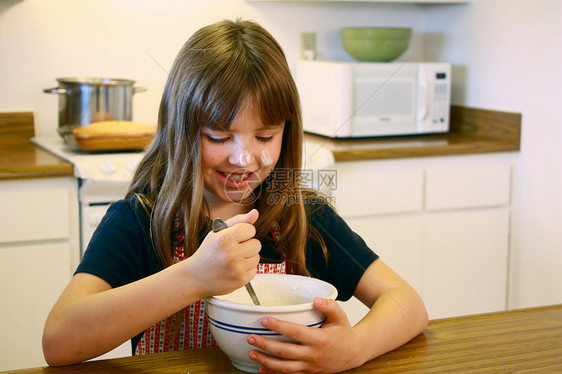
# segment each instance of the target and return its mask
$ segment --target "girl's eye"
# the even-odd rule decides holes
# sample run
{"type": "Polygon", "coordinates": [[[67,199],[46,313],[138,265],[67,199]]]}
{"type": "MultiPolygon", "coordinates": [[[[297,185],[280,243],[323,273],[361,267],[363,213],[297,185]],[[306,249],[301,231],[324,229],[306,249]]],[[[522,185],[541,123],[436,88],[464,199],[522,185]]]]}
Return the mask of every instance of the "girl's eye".
{"type": "Polygon", "coordinates": [[[208,135],[207,134],[207,139],[212,142],[214,143],[221,144],[226,142],[230,139],[229,137],[219,138],[221,137],[216,137],[208,135]]]}
{"type": "Polygon", "coordinates": [[[261,142],[266,143],[272,140],[273,136],[259,136],[255,138],[257,139],[257,140],[261,142]]]}

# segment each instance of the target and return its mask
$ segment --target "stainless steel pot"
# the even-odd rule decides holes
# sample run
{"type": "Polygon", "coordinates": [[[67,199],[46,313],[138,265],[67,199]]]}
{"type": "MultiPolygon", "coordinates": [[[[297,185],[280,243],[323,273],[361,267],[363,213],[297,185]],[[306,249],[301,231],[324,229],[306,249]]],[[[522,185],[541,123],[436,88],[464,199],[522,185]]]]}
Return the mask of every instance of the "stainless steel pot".
{"type": "Polygon", "coordinates": [[[73,144],[73,140],[71,130],[77,127],[84,126],[95,122],[111,120],[121,120],[130,121],[132,117],[132,98],[135,93],[145,91],[147,88],[134,87],[135,81],[122,79],[104,78],[87,78],[79,77],[75,78],[57,78],[58,87],[42,90],[46,93],[59,94],[59,118],[58,131],[68,144],[73,144]]]}

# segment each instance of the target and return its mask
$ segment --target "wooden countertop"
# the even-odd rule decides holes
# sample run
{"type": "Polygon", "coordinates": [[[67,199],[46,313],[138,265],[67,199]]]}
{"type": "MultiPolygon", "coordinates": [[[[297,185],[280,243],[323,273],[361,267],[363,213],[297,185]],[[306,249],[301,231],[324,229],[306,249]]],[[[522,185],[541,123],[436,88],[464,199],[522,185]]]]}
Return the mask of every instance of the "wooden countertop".
{"type": "MultiPolygon", "coordinates": [[[[451,106],[451,131],[447,134],[370,139],[335,140],[307,134],[306,139],[309,143],[316,144],[332,151],[336,162],[349,161],[437,156],[516,151],[520,150],[521,114],[451,106]]],[[[0,113],[0,179],[9,179],[66,176],[73,176],[73,165],[33,145],[30,140],[34,133],[33,113],[27,112],[0,113]]]]}
{"type": "MultiPolygon", "coordinates": [[[[562,373],[562,305],[550,306],[436,320],[431,321],[426,331],[398,349],[381,356],[349,372],[354,373],[506,373],[562,373]]],[[[242,373],[232,367],[226,356],[216,347],[197,350],[174,352],[88,362],[72,366],[55,368],[51,367],[36,368],[9,372],[22,374],[57,373],[177,373],[242,373]]]]}
{"type": "Polygon", "coordinates": [[[33,145],[30,140],[34,133],[33,113],[29,112],[17,112],[13,113],[0,113],[0,180],[30,178],[68,176],[73,176],[73,165],[33,145]]]}
{"type": "Polygon", "coordinates": [[[306,140],[311,144],[324,147],[332,151],[336,162],[419,157],[440,156],[483,153],[516,151],[520,150],[521,114],[478,109],[451,105],[450,126],[450,132],[443,134],[381,138],[371,139],[350,139],[336,140],[310,134],[306,134],[306,140]]]}

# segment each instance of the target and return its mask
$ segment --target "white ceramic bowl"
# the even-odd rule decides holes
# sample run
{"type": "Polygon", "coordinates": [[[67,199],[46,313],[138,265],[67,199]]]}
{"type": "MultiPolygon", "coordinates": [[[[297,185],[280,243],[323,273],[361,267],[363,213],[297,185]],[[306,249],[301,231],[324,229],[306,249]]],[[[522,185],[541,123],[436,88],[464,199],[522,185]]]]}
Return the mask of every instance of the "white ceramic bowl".
{"type": "Polygon", "coordinates": [[[251,283],[260,301],[261,306],[255,306],[244,286],[227,295],[208,298],[206,309],[212,335],[221,349],[230,359],[235,368],[248,372],[258,372],[259,365],[249,358],[250,351],[257,348],[248,344],[246,338],[251,334],[256,334],[283,341],[290,341],[285,337],[262,327],[260,322],[263,317],[267,316],[312,327],[321,327],[326,317],[313,306],[314,297],[319,296],[324,298],[335,299],[337,295],[337,288],[326,282],[305,276],[276,274],[257,274],[251,283]]]}

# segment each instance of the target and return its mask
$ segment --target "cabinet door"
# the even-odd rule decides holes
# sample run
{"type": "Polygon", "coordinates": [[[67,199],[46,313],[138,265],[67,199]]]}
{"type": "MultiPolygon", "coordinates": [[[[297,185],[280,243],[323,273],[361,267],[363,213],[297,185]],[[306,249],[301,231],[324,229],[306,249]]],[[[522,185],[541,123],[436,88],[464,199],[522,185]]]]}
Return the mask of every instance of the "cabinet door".
{"type": "MultiPolygon", "coordinates": [[[[382,260],[421,293],[423,244],[423,214],[405,214],[403,215],[347,218],[346,221],[353,230],[361,236],[372,250],[379,255],[382,260]]],[[[348,315],[350,322],[355,323],[361,319],[367,311],[367,307],[353,299],[341,305],[348,315]]]]}
{"type": "Polygon", "coordinates": [[[335,204],[340,214],[344,217],[355,217],[379,215],[421,211],[423,207],[423,170],[410,170],[406,169],[396,170],[375,170],[374,165],[368,162],[356,162],[344,164],[339,164],[337,168],[337,185],[333,193],[335,200],[335,204]]]}
{"type": "Polygon", "coordinates": [[[75,218],[73,213],[76,203],[76,181],[70,178],[46,178],[34,180],[9,180],[0,182],[0,243],[20,242],[40,240],[68,239],[71,234],[71,219],[75,218]]]}
{"type": "Polygon", "coordinates": [[[419,292],[421,291],[423,256],[423,214],[406,214],[404,215],[382,216],[355,218],[345,219],[351,228],[363,238],[372,250],[379,255],[382,260],[415,288],[419,292]]]}
{"type": "Polygon", "coordinates": [[[492,163],[483,165],[469,166],[433,167],[426,170],[425,201],[425,210],[442,210],[502,206],[507,206],[510,201],[511,177],[511,165],[503,163],[496,164],[492,163]]]}
{"type": "Polygon", "coordinates": [[[506,306],[509,207],[500,208],[431,212],[426,215],[426,234],[424,250],[423,295],[431,319],[504,310],[506,306]]]}
{"type": "Polygon", "coordinates": [[[44,244],[28,244],[0,245],[0,296],[2,300],[2,308],[0,308],[0,329],[2,338],[0,340],[0,370],[8,370],[46,365],[42,352],[41,340],[44,323],[49,311],[64,288],[70,280],[70,244],[66,241],[54,241],[44,244]]]}

